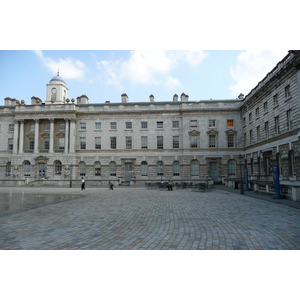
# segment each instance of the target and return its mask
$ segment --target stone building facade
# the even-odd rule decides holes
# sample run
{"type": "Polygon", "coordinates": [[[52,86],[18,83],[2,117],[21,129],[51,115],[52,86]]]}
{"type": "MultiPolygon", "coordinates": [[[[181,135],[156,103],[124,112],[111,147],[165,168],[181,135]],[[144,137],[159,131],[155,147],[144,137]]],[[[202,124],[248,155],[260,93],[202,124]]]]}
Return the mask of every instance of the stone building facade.
{"type": "Polygon", "coordinates": [[[249,187],[262,188],[259,184],[260,180],[266,190],[271,174],[271,165],[277,162],[280,166],[281,178],[287,184],[299,181],[300,171],[299,136],[300,135],[299,100],[300,77],[299,68],[299,51],[292,51],[244,98],[242,94],[235,100],[190,101],[189,96],[183,93],[179,98],[176,94],[170,101],[155,101],[153,95],[149,95],[149,102],[130,102],[127,94],[122,94],[120,103],[108,103],[96,104],[90,103],[86,94],[74,99],[68,99],[68,89],[62,77],[57,74],[46,86],[46,101],[32,96],[30,104],[10,98],[5,98],[5,105],[0,108],[0,182],[8,184],[32,184],[39,183],[55,185],[68,185],[70,181],[77,181],[83,176],[88,180],[90,185],[102,185],[111,180],[117,184],[128,182],[143,186],[146,181],[172,180],[177,181],[199,181],[211,178],[216,182],[229,182],[239,177],[240,163],[239,156],[244,155],[243,165],[249,169],[249,187]]]}

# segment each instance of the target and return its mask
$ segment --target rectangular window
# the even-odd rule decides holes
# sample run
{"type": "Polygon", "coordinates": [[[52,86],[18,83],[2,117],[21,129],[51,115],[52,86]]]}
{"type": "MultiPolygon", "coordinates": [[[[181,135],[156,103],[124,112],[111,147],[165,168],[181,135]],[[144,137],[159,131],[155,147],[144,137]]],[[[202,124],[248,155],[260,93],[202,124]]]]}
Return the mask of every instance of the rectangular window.
{"type": "Polygon", "coordinates": [[[287,126],[288,130],[292,130],[293,129],[292,118],[292,110],[290,109],[291,110],[287,110],[286,114],[287,118],[287,126]]]}
{"type": "Polygon", "coordinates": [[[61,123],[60,125],[59,123],[59,131],[64,132],[65,130],[65,123],[61,123]]]}
{"type": "Polygon", "coordinates": [[[101,137],[95,137],[95,149],[101,149],[101,137]]]}
{"type": "Polygon", "coordinates": [[[268,111],[268,103],[266,102],[265,101],[263,105],[264,109],[264,113],[267,113],[268,111]]]}
{"type": "Polygon", "coordinates": [[[80,130],[86,130],[86,123],[80,123],[80,130]]]}
{"type": "Polygon", "coordinates": [[[141,128],[143,129],[147,129],[148,127],[148,122],[142,121],[141,124],[141,128]]]}
{"type": "Polygon", "coordinates": [[[86,138],[84,137],[80,137],[80,149],[82,150],[86,149],[86,138]]]}
{"type": "Polygon", "coordinates": [[[216,125],[216,120],[209,120],[209,127],[215,127],[216,125]]]}
{"type": "Polygon", "coordinates": [[[49,150],[49,146],[50,140],[47,136],[45,139],[44,137],[44,150],[49,150]]]}
{"type": "Polygon", "coordinates": [[[273,105],[276,106],[278,105],[278,94],[275,94],[273,97],[273,105]]]}
{"type": "Polygon", "coordinates": [[[8,141],[8,150],[13,150],[13,138],[9,138],[8,141]]]}
{"type": "Polygon", "coordinates": [[[261,141],[260,130],[260,126],[257,126],[257,130],[256,128],[257,134],[257,141],[260,142],[261,141]]]}
{"type": "Polygon", "coordinates": [[[291,96],[290,85],[287,85],[285,88],[285,97],[287,98],[291,96]]]}
{"type": "Polygon", "coordinates": [[[249,123],[252,122],[252,113],[249,113],[249,123]]]}
{"type": "Polygon", "coordinates": [[[14,124],[9,124],[9,131],[14,131],[14,124]]]}
{"type": "Polygon", "coordinates": [[[101,130],[102,129],[101,126],[101,122],[95,122],[95,129],[97,130],[101,130]]]}
{"type": "Polygon", "coordinates": [[[35,130],[35,124],[30,124],[30,132],[34,132],[35,130]]]}
{"type": "Polygon", "coordinates": [[[172,124],[172,128],[179,128],[179,121],[173,121],[172,124]]]}
{"type": "Polygon", "coordinates": [[[48,124],[44,124],[44,131],[50,131],[50,123],[46,123],[48,124]]]}
{"type": "Polygon", "coordinates": [[[234,120],[227,120],[227,127],[231,127],[234,126],[234,120]]]}
{"type": "Polygon", "coordinates": [[[196,135],[191,135],[190,139],[191,141],[191,148],[197,148],[198,146],[198,136],[196,135]]]}
{"type": "Polygon", "coordinates": [[[157,136],[157,149],[163,149],[163,136],[157,136]]]}
{"type": "Polygon", "coordinates": [[[158,123],[157,121],[157,127],[158,129],[162,129],[163,127],[163,122],[159,121],[158,123]]]}
{"type": "Polygon", "coordinates": [[[125,125],[126,125],[126,129],[132,129],[132,122],[126,122],[125,125]]]}
{"type": "Polygon", "coordinates": [[[117,143],[116,145],[117,141],[117,138],[115,137],[110,137],[110,148],[112,149],[116,149],[117,147],[117,143]]]}
{"type": "Polygon", "coordinates": [[[253,132],[251,129],[249,133],[250,141],[250,145],[254,144],[253,143],[253,132]]]}
{"type": "Polygon", "coordinates": [[[257,107],[255,112],[256,116],[256,118],[259,118],[259,107],[257,107]]]}
{"type": "Polygon", "coordinates": [[[190,120],[190,128],[197,128],[198,127],[198,123],[197,120],[190,120]]]}
{"type": "Polygon", "coordinates": [[[244,133],[244,147],[246,147],[247,143],[247,135],[248,134],[244,133]]]}
{"type": "Polygon", "coordinates": [[[59,145],[58,144],[59,150],[63,150],[64,149],[65,139],[66,138],[60,138],[58,139],[59,145]]]}
{"type": "Polygon", "coordinates": [[[130,136],[126,136],[126,149],[132,149],[132,137],[130,136]]]}
{"type": "Polygon", "coordinates": [[[179,148],[179,136],[173,136],[173,146],[174,150],[175,148],[179,148]]]}
{"type": "Polygon", "coordinates": [[[216,147],[216,136],[214,135],[209,135],[209,147],[212,148],[216,147]]]}
{"type": "Polygon", "coordinates": [[[147,136],[142,136],[141,139],[141,148],[143,149],[147,149],[148,147],[148,140],[147,136]]]}
{"type": "Polygon", "coordinates": [[[30,150],[34,150],[34,138],[29,138],[29,148],[30,150]]]}
{"type": "Polygon", "coordinates": [[[279,116],[277,116],[274,118],[275,126],[275,132],[276,134],[280,134],[279,120],[279,116]]]}
{"type": "Polygon", "coordinates": [[[265,133],[267,139],[269,136],[269,126],[268,122],[269,121],[265,122],[265,127],[264,125],[265,129],[265,133]]]}
{"type": "Polygon", "coordinates": [[[234,135],[232,134],[228,134],[227,137],[227,144],[229,148],[234,147],[234,135]]]}
{"type": "Polygon", "coordinates": [[[115,122],[110,122],[110,128],[114,130],[115,129],[117,129],[117,123],[115,122]]]}

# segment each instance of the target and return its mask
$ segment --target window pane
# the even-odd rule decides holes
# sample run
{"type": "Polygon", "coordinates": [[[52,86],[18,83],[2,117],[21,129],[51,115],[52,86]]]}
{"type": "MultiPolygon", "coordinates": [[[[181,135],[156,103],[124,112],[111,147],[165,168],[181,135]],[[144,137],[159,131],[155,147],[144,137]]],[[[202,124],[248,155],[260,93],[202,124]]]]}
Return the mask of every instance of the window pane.
{"type": "Polygon", "coordinates": [[[116,149],[116,137],[110,137],[111,145],[111,149],[116,149]]]}
{"type": "Polygon", "coordinates": [[[163,136],[157,136],[157,149],[163,149],[163,136]]]}
{"type": "Polygon", "coordinates": [[[126,137],[126,149],[132,149],[132,137],[130,136],[131,137],[126,137]]]}
{"type": "Polygon", "coordinates": [[[173,136],[173,148],[179,148],[179,136],[173,136]]]}
{"type": "Polygon", "coordinates": [[[157,122],[157,128],[163,128],[163,122],[157,122]]]}
{"type": "Polygon", "coordinates": [[[216,146],[215,141],[215,135],[209,135],[209,147],[215,147],[216,146]]]}
{"type": "Polygon", "coordinates": [[[179,128],[179,121],[173,121],[173,128],[179,128]]]}
{"type": "Polygon", "coordinates": [[[101,149],[101,137],[95,137],[95,149],[101,149]]]}
{"type": "Polygon", "coordinates": [[[143,149],[147,149],[148,148],[147,143],[148,145],[147,141],[147,139],[148,141],[147,136],[142,136],[141,139],[141,148],[143,149]]]}

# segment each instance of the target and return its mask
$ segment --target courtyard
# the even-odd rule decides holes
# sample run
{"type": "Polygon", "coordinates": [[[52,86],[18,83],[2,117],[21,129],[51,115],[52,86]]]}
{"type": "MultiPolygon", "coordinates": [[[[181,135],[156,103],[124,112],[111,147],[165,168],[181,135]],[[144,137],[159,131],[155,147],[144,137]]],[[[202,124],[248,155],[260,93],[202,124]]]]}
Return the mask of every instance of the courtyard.
{"type": "Polygon", "coordinates": [[[300,249],[300,209],[270,202],[225,190],[217,189],[211,193],[194,192],[189,189],[174,189],[173,191],[149,190],[145,188],[125,187],[112,190],[105,188],[88,188],[84,193],[78,188],[26,187],[6,188],[2,187],[0,199],[11,193],[13,197],[18,194],[28,198],[32,198],[37,195],[57,194],[61,196],[61,201],[42,203],[42,205],[15,210],[0,211],[0,249],[5,250],[27,249],[32,250],[187,250],[285,250],[300,249]]]}

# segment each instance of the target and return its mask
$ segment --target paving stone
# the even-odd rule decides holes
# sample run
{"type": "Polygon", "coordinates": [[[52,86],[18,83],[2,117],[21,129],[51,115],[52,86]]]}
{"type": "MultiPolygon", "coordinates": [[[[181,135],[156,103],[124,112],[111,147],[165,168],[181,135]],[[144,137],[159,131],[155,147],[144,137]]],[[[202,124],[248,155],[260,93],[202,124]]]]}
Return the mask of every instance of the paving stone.
{"type": "MultiPolygon", "coordinates": [[[[149,190],[142,188],[116,188],[113,192],[106,189],[92,188],[85,193],[71,188],[20,188],[20,192],[25,189],[25,195],[55,193],[59,194],[74,195],[74,199],[35,208],[7,213],[0,213],[0,249],[7,250],[16,249],[83,249],[136,250],[140,249],[159,250],[266,250],[300,249],[300,209],[287,205],[281,205],[239,194],[226,192],[219,190],[209,193],[199,193],[188,190],[174,190],[171,197],[167,191],[149,190]]],[[[9,189],[0,187],[0,194],[7,193],[9,189]]]]}

